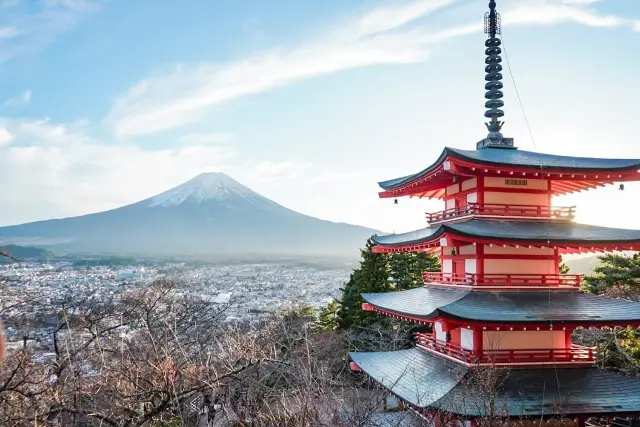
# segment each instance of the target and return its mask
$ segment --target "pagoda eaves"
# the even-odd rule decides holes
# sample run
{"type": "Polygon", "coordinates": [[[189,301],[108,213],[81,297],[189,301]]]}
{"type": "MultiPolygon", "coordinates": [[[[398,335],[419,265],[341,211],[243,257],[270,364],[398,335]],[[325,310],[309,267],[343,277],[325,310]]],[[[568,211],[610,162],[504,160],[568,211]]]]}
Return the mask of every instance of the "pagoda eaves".
{"type": "MultiPolygon", "coordinates": [[[[553,415],[555,408],[565,416],[601,415],[614,414],[618,416],[640,412],[640,381],[631,377],[590,367],[552,368],[525,368],[506,371],[502,387],[494,397],[496,411],[501,415],[515,418],[519,417],[553,415]]],[[[388,352],[372,353],[351,352],[350,356],[356,365],[368,376],[416,409],[432,411],[436,410],[471,418],[486,416],[486,396],[478,395],[477,387],[473,387],[473,370],[469,368],[415,349],[388,352]]]]}
{"type": "Polygon", "coordinates": [[[520,221],[506,221],[483,219],[471,219],[445,223],[410,232],[404,233],[375,236],[371,239],[376,245],[372,250],[379,253],[424,251],[431,248],[446,247],[455,247],[465,245],[501,245],[557,249],[561,253],[599,252],[608,250],[625,251],[640,250],[640,230],[619,229],[566,222],[520,221]]]}
{"type": "Polygon", "coordinates": [[[379,186],[384,190],[379,194],[381,198],[389,198],[405,196],[432,198],[444,198],[446,194],[445,188],[457,181],[480,177],[496,177],[507,178],[511,176],[533,179],[542,179],[550,181],[550,192],[555,196],[614,183],[640,180],[640,159],[617,159],[574,157],[531,152],[513,149],[495,148],[485,148],[477,150],[464,150],[447,147],[432,165],[420,172],[403,177],[380,182],[379,186]]]}
{"type": "Polygon", "coordinates": [[[430,323],[441,320],[447,324],[445,329],[455,329],[459,327],[478,326],[494,330],[510,330],[525,330],[539,327],[549,329],[560,328],[567,326],[581,326],[588,327],[640,325],[640,304],[624,300],[606,298],[575,291],[559,291],[539,292],[530,290],[517,292],[478,292],[468,289],[453,289],[434,286],[426,286],[410,290],[372,294],[362,294],[366,310],[376,311],[382,314],[419,323],[430,323]]]}

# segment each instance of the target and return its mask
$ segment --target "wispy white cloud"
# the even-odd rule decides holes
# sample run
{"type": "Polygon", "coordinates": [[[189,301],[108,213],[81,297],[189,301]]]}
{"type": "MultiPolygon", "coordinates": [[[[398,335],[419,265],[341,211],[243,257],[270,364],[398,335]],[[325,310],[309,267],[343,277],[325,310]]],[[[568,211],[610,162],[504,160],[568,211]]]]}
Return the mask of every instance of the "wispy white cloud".
{"type": "Polygon", "coordinates": [[[31,90],[27,89],[18,96],[13,97],[8,99],[1,104],[0,105],[0,110],[10,107],[20,107],[25,105],[29,103],[31,99],[32,94],[31,90]]]}
{"type": "Polygon", "coordinates": [[[7,26],[5,27],[0,27],[0,39],[7,39],[15,37],[21,34],[21,31],[14,27],[7,26]]]}
{"type": "MultiPolygon", "coordinates": [[[[128,137],[145,134],[153,134],[200,121],[211,108],[247,96],[269,91],[288,84],[343,70],[374,65],[413,63],[428,59],[433,44],[452,38],[482,31],[481,20],[451,26],[444,29],[433,23],[417,27],[410,24],[448,6],[454,5],[455,0],[415,0],[410,2],[379,7],[343,23],[322,36],[285,49],[273,50],[228,63],[207,63],[177,66],[173,72],[148,78],[136,84],[127,92],[118,97],[106,120],[117,137],[128,137]]],[[[569,4],[560,0],[520,0],[509,3],[503,11],[505,25],[547,25],[571,22],[594,27],[635,26],[632,21],[612,15],[602,15],[587,7],[588,1],[569,4]]]]}
{"type": "Polygon", "coordinates": [[[115,134],[119,136],[131,136],[153,133],[177,127],[200,120],[207,109],[244,96],[260,93],[298,81],[342,70],[376,64],[417,62],[426,58],[429,52],[421,46],[415,46],[387,32],[452,3],[454,0],[420,0],[396,8],[390,7],[373,11],[332,31],[317,40],[307,41],[291,48],[267,52],[226,64],[206,63],[191,67],[179,66],[173,73],[147,79],[137,84],[118,99],[107,119],[113,126],[115,134]]]}
{"type": "Polygon", "coordinates": [[[73,28],[79,21],[100,10],[101,5],[104,0],[45,0],[37,2],[6,1],[0,5],[5,11],[0,16],[0,62],[6,61],[27,52],[31,52],[49,44],[60,35],[73,28]]]}
{"type": "Polygon", "coordinates": [[[249,180],[266,182],[292,180],[301,177],[303,173],[311,168],[312,164],[305,162],[286,161],[276,162],[269,160],[258,162],[249,162],[240,168],[248,178],[249,180]]]}
{"type": "Polygon", "coordinates": [[[13,138],[13,136],[8,130],[4,128],[0,128],[0,147],[1,147],[8,144],[13,138]]]}
{"type": "Polygon", "coordinates": [[[562,0],[562,3],[574,5],[586,5],[595,3],[601,1],[599,0],[562,0]]]}
{"type": "Polygon", "coordinates": [[[509,26],[522,25],[555,25],[565,23],[575,23],[591,27],[632,27],[634,21],[614,15],[604,15],[592,9],[584,7],[587,3],[573,4],[553,3],[548,1],[538,0],[536,1],[524,2],[509,10],[503,13],[503,25],[509,26]]]}
{"type": "Polygon", "coordinates": [[[227,133],[192,133],[190,134],[184,135],[178,138],[178,142],[183,145],[213,145],[228,144],[234,142],[236,138],[235,134],[227,133]]]}
{"type": "Polygon", "coordinates": [[[366,176],[366,174],[362,171],[338,171],[331,169],[327,169],[315,174],[311,178],[311,182],[318,184],[326,184],[331,183],[342,182],[366,176]]]}

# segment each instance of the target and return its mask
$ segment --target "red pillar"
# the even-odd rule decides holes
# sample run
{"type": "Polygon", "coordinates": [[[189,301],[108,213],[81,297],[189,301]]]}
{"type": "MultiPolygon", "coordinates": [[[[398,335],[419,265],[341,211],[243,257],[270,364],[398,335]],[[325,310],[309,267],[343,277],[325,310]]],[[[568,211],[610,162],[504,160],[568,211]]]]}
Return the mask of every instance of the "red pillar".
{"type": "Polygon", "coordinates": [[[484,244],[476,243],[476,253],[477,257],[476,266],[476,271],[479,283],[483,281],[484,271],[484,265],[485,261],[484,252],[485,247],[484,244]]]}
{"type": "Polygon", "coordinates": [[[565,332],[565,349],[569,350],[570,348],[571,350],[572,342],[572,333],[574,329],[575,328],[571,328],[567,327],[564,332],[565,332]]]}
{"type": "Polygon", "coordinates": [[[475,326],[473,330],[473,338],[474,350],[474,354],[479,358],[482,356],[483,352],[483,332],[480,326],[475,326]]]}
{"type": "Polygon", "coordinates": [[[484,205],[485,196],[484,192],[485,190],[484,181],[484,177],[482,176],[478,176],[477,179],[477,202],[480,206],[484,205]]]}

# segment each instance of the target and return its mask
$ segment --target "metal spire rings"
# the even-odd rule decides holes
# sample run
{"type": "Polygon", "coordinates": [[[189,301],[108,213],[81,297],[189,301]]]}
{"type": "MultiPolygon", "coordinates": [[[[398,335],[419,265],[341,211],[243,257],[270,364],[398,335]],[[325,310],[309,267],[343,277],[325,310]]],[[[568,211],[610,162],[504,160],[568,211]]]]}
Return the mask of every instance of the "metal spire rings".
{"type": "Polygon", "coordinates": [[[486,110],[484,116],[492,120],[486,124],[489,131],[489,138],[502,138],[500,131],[504,122],[498,121],[498,118],[503,117],[505,113],[501,109],[504,105],[503,98],[502,68],[501,47],[500,49],[501,41],[496,35],[501,33],[500,15],[495,11],[496,5],[495,0],[490,0],[489,5],[489,11],[485,15],[485,32],[489,35],[485,43],[486,49],[485,70],[486,74],[485,95],[486,100],[485,105],[486,110]]]}

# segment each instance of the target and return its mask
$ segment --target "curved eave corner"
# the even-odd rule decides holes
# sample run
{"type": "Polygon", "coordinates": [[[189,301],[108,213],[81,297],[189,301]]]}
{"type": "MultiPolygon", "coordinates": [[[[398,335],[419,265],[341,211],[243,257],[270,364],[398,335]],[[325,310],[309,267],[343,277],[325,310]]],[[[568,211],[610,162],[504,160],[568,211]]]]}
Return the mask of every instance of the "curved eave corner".
{"type": "MultiPolygon", "coordinates": [[[[561,402],[564,416],[593,415],[636,414],[640,412],[640,379],[591,367],[571,367],[554,369],[534,367],[501,371],[501,384],[493,393],[496,408],[500,408],[502,415],[516,418],[549,415],[549,408],[557,407],[559,393],[569,397],[561,402]]],[[[474,385],[476,375],[483,375],[483,371],[460,366],[437,356],[428,354],[415,349],[373,353],[350,352],[349,356],[354,365],[374,381],[415,408],[422,409],[437,409],[448,413],[469,417],[483,417],[487,416],[486,397],[474,385]]]]}
{"type": "Polygon", "coordinates": [[[371,239],[375,245],[372,250],[376,253],[382,253],[406,251],[422,251],[429,250],[429,246],[436,248],[439,243],[438,237],[444,233],[444,229],[442,225],[434,227],[429,227],[411,232],[396,234],[392,234],[381,236],[375,236],[371,239]]]}
{"type": "MultiPolygon", "coordinates": [[[[443,171],[445,162],[449,154],[449,148],[445,148],[437,160],[431,165],[417,173],[401,177],[378,182],[378,184],[383,191],[379,192],[379,198],[389,198],[409,195],[413,195],[418,186],[422,183],[432,178],[438,173],[443,171]]],[[[436,193],[423,195],[425,197],[442,197],[436,193]]],[[[429,188],[424,189],[429,191],[429,188]]]]}
{"type": "Polygon", "coordinates": [[[411,232],[381,236],[375,236],[373,252],[380,253],[424,251],[435,250],[440,246],[449,246],[440,240],[451,237],[465,241],[492,244],[508,244],[553,245],[563,250],[570,249],[574,252],[595,252],[603,250],[640,250],[640,231],[603,227],[573,223],[550,223],[531,221],[507,221],[476,219],[429,227],[411,232]]]}

